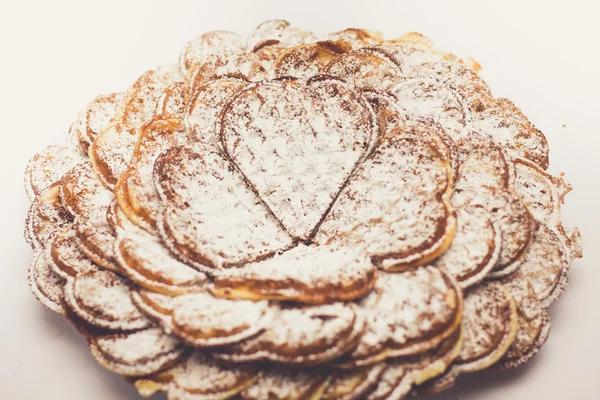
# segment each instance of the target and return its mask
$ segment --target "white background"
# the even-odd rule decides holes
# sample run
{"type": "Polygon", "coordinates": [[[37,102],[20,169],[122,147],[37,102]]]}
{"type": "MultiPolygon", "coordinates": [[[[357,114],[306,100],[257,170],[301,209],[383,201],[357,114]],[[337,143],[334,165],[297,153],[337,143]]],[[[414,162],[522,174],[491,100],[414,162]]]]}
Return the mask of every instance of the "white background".
{"type": "Polygon", "coordinates": [[[538,356],[524,367],[509,371],[488,371],[460,379],[458,386],[435,400],[600,399],[600,317],[600,230],[600,161],[600,87],[599,6],[597,1],[375,1],[256,1],[143,1],[0,1],[0,128],[3,141],[0,145],[1,218],[2,274],[0,278],[0,392],[5,399],[115,400],[136,398],[136,393],[124,380],[98,367],[85,348],[84,342],[66,322],[46,311],[29,292],[25,273],[32,253],[21,237],[28,201],[22,188],[22,171],[31,154],[64,137],[78,110],[97,94],[123,90],[145,69],[176,61],[180,47],[192,37],[213,29],[224,29],[246,34],[263,19],[286,18],[299,27],[324,32],[356,26],[381,31],[389,38],[415,29],[431,37],[444,49],[475,58],[484,67],[483,75],[496,95],[510,97],[547,136],[551,146],[551,172],[564,171],[575,189],[568,197],[564,213],[566,224],[579,226],[583,237],[585,258],[576,262],[567,292],[552,308],[553,328],[549,340],[538,356]]]}

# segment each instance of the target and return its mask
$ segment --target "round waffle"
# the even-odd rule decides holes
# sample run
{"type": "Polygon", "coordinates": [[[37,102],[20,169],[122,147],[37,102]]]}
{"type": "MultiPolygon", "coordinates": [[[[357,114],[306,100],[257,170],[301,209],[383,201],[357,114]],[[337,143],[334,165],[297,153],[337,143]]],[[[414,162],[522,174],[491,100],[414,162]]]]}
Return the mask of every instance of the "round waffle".
{"type": "Polygon", "coordinates": [[[563,228],[559,210],[570,187],[563,177],[548,174],[548,144],[544,136],[510,100],[495,98],[478,73],[480,66],[436,48],[430,40],[415,32],[387,41],[378,33],[354,28],[317,37],[278,19],[261,24],[246,40],[233,32],[209,32],[185,44],[177,64],[145,71],[126,91],[95,97],[78,115],[65,140],[33,156],[25,171],[25,188],[32,202],[24,234],[35,253],[28,276],[33,293],[47,308],[66,317],[88,338],[91,354],[104,367],[127,378],[144,397],[163,390],[170,400],[231,399],[401,399],[409,395],[443,391],[462,375],[493,366],[516,367],[531,358],[547,340],[550,324],[548,308],[566,287],[568,268],[582,254],[578,231],[563,228]]]}

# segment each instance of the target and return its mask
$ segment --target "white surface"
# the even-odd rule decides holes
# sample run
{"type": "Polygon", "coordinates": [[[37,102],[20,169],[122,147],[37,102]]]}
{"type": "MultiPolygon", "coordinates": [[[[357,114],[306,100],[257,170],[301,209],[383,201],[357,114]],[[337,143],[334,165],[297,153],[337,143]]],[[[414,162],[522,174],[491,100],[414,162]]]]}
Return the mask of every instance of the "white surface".
{"type": "Polygon", "coordinates": [[[86,349],[83,340],[65,321],[44,310],[29,292],[25,274],[32,253],[21,237],[28,202],[22,187],[22,171],[29,157],[47,144],[62,139],[80,107],[97,94],[125,89],[142,71],[157,65],[175,61],[180,47],[191,37],[216,28],[247,33],[262,20],[277,17],[287,19],[300,27],[324,32],[352,26],[380,30],[390,37],[415,29],[433,38],[443,48],[462,56],[472,56],[484,66],[483,74],[495,93],[512,99],[547,136],[551,146],[551,172],[565,171],[575,190],[568,196],[563,218],[568,225],[579,225],[583,238],[585,258],[576,262],[567,292],[552,308],[553,328],[545,348],[525,367],[510,371],[489,371],[462,379],[456,388],[435,400],[600,399],[600,373],[599,314],[600,294],[599,171],[600,136],[599,25],[596,19],[600,13],[597,1],[438,1],[294,1],[171,1],[162,3],[146,1],[14,1],[0,1],[0,121],[4,141],[0,148],[0,176],[3,183],[1,243],[4,257],[0,285],[0,391],[6,399],[116,400],[136,398],[135,391],[121,379],[97,366],[86,349]]]}

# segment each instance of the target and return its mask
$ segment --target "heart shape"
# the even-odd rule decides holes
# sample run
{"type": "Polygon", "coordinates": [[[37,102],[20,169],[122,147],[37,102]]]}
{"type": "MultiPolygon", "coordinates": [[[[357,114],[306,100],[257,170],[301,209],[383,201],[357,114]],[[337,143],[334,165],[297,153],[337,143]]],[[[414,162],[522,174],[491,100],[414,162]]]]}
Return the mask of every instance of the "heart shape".
{"type": "Polygon", "coordinates": [[[252,85],[236,94],[223,109],[220,134],[223,147],[230,159],[244,175],[247,181],[291,235],[300,240],[306,240],[312,237],[350,175],[358,164],[370,153],[376,140],[376,133],[374,115],[368,104],[342,82],[327,76],[316,76],[303,84],[296,80],[265,82],[252,85]]]}
{"type": "Polygon", "coordinates": [[[159,234],[166,245],[182,261],[202,271],[212,273],[215,268],[236,267],[271,257],[276,253],[288,249],[292,243],[292,239],[255,194],[245,183],[240,173],[220,152],[209,145],[198,144],[194,150],[184,146],[173,147],[161,153],[154,165],[154,180],[162,206],[157,222],[159,234]]]}

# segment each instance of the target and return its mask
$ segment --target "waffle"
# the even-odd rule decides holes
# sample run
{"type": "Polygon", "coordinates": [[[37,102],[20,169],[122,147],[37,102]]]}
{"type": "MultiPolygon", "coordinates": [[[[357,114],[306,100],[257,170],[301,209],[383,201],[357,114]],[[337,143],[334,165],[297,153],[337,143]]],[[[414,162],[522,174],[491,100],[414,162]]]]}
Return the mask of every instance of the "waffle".
{"type": "Polygon", "coordinates": [[[570,186],[563,177],[548,174],[548,144],[544,136],[510,100],[495,98],[478,73],[480,65],[439,49],[426,37],[411,32],[390,41],[376,32],[352,28],[322,36],[303,31],[282,20],[264,21],[246,40],[233,32],[213,31],[187,42],[175,64],[146,71],[124,91],[96,97],[80,111],[64,142],[50,146],[33,157],[25,169],[25,189],[32,202],[25,226],[25,238],[35,252],[28,274],[32,292],[45,307],[69,319],[88,340],[91,354],[100,365],[126,378],[145,397],[162,390],[170,400],[239,399],[384,400],[443,391],[467,374],[490,367],[515,368],[539,352],[550,331],[549,307],[565,289],[570,266],[582,253],[578,231],[564,228],[559,211],[570,186]]]}

